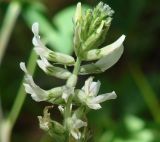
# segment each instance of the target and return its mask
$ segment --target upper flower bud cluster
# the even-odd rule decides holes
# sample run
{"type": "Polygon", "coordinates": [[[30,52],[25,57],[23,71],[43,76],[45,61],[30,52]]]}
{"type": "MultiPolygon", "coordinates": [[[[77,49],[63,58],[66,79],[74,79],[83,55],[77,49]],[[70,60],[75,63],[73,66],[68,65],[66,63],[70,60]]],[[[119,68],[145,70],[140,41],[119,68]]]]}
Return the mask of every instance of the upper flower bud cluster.
{"type": "Polygon", "coordinates": [[[108,30],[111,24],[112,18],[112,16],[114,12],[108,5],[103,3],[104,2],[100,2],[94,9],[89,9],[84,12],[86,13],[83,13],[83,11],[81,7],[81,3],[78,3],[77,6],[75,14],[74,23],[74,41],[73,39],[75,54],[83,61],[92,61],[91,63],[84,65],[83,64],[80,68],[80,74],[82,75],[87,74],[100,73],[105,71],[112,66],[118,61],[121,56],[123,52],[123,43],[125,39],[125,35],[123,35],[114,42],[111,44],[100,48],[100,46],[104,41],[108,30]],[[92,62],[96,60],[99,60],[95,62],[92,62]]]}
{"type": "Polygon", "coordinates": [[[110,7],[102,2],[101,2],[92,10],[93,9],[89,9],[83,14],[82,8],[81,7],[81,3],[78,3],[77,5],[74,22],[75,22],[75,27],[74,42],[74,46],[75,50],[79,55],[79,50],[81,50],[81,52],[86,51],[87,51],[90,49],[96,48],[100,46],[104,41],[108,30],[110,26],[112,20],[112,16],[114,12],[110,7]],[[82,49],[78,49],[81,45],[82,49]]]}

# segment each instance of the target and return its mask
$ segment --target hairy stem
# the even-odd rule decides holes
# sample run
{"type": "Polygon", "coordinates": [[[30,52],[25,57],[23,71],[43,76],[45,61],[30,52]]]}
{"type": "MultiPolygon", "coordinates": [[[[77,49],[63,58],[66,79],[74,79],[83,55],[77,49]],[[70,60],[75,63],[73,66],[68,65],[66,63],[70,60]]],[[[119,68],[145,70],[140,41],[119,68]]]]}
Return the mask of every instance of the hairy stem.
{"type": "Polygon", "coordinates": [[[77,76],[78,75],[81,62],[80,58],[77,57],[77,59],[74,67],[73,74],[75,74],[77,76]]]}

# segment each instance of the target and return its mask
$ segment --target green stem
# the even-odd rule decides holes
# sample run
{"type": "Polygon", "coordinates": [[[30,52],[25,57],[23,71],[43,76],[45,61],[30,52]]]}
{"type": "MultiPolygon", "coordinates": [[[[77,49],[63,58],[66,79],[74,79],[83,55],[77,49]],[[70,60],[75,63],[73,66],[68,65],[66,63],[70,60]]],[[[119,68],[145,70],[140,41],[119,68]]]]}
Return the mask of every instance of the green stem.
{"type": "Polygon", "coordinates": [[[12,31],[15,24],[17,18],[20,12],[21,8],[21,6],[19,2],[17,1],[12,1],[8,7],[4,20],[2,26],[0,33],[0,65],[2,61],[2,57],[3,58],[6,48],[8,42],[12,31]]]}
{"type": "MultiPolygon", "coordinates": [[[[0,141],[2,138],[3,142],[9,142],[10,140],[11,133],[16,121],[19,114],[23,105],[24,101],[26,97],[26,93],[23,86],[24,77],[22,81],[22,82],[18,91],[17,96],[15,100],[12,108],[9,114],[7,119],[5,120],[4,121],[3,126],[2,128],[6,131],[1,131],[0,134],[1,136],[0,141]]],[[[34,73],[36,65],[36,62],[37,56],[33,50],[32,49],[31,55],[30,55],[28,63],[27,68],[30,72],[32,74],[34,73]]]]}
{"type": "Polygon", "coordinates": [[[159,111],[160,107],[159,105],[158,98],[157,99],[156,94],[150,84],[141,70],[137,65],[136,65],[133,64],[129,66],[130,71],[133,78],[142,95],[143,95],[143,97],[155,121],[156,122],[160,124],[160,115],[159,111]]]}
{"type": "MultiPolygon", "coordinates": [[[[64,124],[66,128],[66,122],[69,117],[71,117],[71,112],[70,108],[72,103],[72,99],[73,99],[71,95],[68,99],[67,103],[66,104],[64,115],[64,124]]],[[[78,76],[79,71],[80,67],[81,61],[77,56],[77,58],[76,62],[74,66],[73,73],[75,76],[78,76]]],[[[65,136],[67,137],[66,140],[66,142],[70,142],[71,141],[71,137],[70,139],[69,135],[65,136]]],[[[74,86],[72,84],[72,88],[73,86],[74,88],[76,84],[74,84],[74,86]]],[[[76,82],[77,84],[77,79],[76,78],[76,82]]],[[[69,78],[67,81],[68,83],[69,78]]]]}
{"type": "MultiPolygon", "coordinates": [[[[73,71],[73,74],[77,76],[78,74],[81,62],[81,60],[77,57],[76,63],[75,63],[73,71]]],[[[72,97],[69,97],[68,101],[67,102],[66,109],[66,113],[65,118],[68,118],[69,117],[71,113],[70,110],[70,106],[72,102],[72,97]]],[[[75,83],[74,85],[76,85],[75,83]]],[[[73,85],[72,87],[74,87],[73,85]]],[[[77,83],[77,80],[76,81],[77,83]]]]}
{"type": "Polygon", "coordinates": [[[80,58],[77,57],[77,59],[74,67],[73,74],[77,76],[79,72],[81,62],[80,58]]]}

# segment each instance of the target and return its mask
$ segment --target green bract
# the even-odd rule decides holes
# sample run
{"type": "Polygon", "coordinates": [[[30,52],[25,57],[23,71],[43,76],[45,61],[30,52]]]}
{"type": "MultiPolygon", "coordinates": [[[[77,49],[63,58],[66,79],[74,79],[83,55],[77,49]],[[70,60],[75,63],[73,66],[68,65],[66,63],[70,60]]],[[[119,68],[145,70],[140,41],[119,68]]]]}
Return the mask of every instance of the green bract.
{"type": "Polygon", "coordinates": [[[81,3],[78,3],[77,6],[74,19],[74,32],[73,43],[76,59],[72,56],[61,53],[56,52],[49,49],[44,45],[40,38],[39,31],[39,25],[37,22],[33,24],[32,29],[34,36],[32,41],[33,43],[35,52],[39,55],[39,59],[37,61],[38,66],[43,70],[45,74],[66,80],[66,84],[59,87],[56,87],[49,90],[45,90],[36,85],[32,77],[28,72],[23,62],[19,64],[21,68],[25,73],[24,87],[27,93],[31,95],[32,99],[38,102],[43,101],[48,102],[52,104],[57,104],[60,112],[63,117],[63,121],[62,123],[52,120],[48,111],[48,109],[53,107],[46,107],[44,110],[44,117],[40,116],[38,117],[41,129],[48,132],[53,137],[55,141],[60,142],[68,142],[72,141],[83,142],[88,140],[86,114],[90,109],[96,110],[101,108],[100,102],[101,103],[107,100],[114,99],[118,96],[116,94],[113,90],[111,93],[106,93],[99,95],[98,94],[100,87],[100,81],[93,81],[93,77],[89,77],[85,82],[83,87],[80,89],[76,87],[78,79],[78,75],[83,75],[87,74],[100,73],[105,71],[116,63],[122,55],[124,47],[123,48],[123,43],[125,39],[125,35],[123,35],[117,40],[111,44],[103,47],[100,46],[104,41],[112,20],[113,10],[107,5],[101,2],[93,9],[88,9],[84,13],[81,7],[81,3]],[[72,66],[74,67],[73,71],[67,69],[68,66],[72,66]],[[87,60],[87,64],[85,63],[87,60]]]}

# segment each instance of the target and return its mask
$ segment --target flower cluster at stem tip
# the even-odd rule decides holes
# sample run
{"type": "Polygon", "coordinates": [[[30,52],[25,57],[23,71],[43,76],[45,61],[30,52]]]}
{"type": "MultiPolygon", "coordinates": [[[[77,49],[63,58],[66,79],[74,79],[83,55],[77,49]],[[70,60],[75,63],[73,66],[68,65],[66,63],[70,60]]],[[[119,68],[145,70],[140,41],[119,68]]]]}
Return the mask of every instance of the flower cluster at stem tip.
{"type": "Polygon", "coordinates": [[[74,22],[74,30],[73,45],[76,58],[66,54],[53,51],[46,47],[41,40],[39,33],[39,25],[37,22],[32,25],[32,31],[34,35],[32,42],[34,46],[34,50],[39,57],[37,61],[38,66],[49,76],[53,76],[60,79],[66,80],[66,84],[61,86],[52,88],[48,90],[45,90],[41,88],[34,82],[33,78],[28,71],[25,65],[25,63],[21,62],[19,67],[25,72],[24,82],[24,86],[26,93],[30,94],[33,100],[37,102],[43,101],[48,102],[52,104],[58,105],[58,108],[62,115],[64,119],[62,123],[52,120],[48,111],[52,106],[45,107],[43,116],[38,116],[40,128],[48,132],[52,137],[58,141],[62,142],[69,138],[74,140],[78,140],[81,142],[85,142],[87,138],[87,126],[86,115],[89,110],[92,109],[96,110],[101,108],[100,102],[101,103],[107,100],[114,99],[117,97],[116,93],[113,91],[109,93],[98,95],[99,90],[101,85],[100,81],[95,82],[93,76],[89,77],[85,82],[83,88],[76,88],[77,81],[79,75],[87,75],[92,74],[101,73],[105,71],[112,66],[118,61],[121,56],[123,52],[123,43],[125,39],[125,35],[123,35],[114,42],[113,43],[103,47],[100,47],[105,40],[107,32],[111,24],[112,18],[114,11],[107,5],[101,2],[93,9],[89,9],[84,12],[83,11],[80,3],[78,3],[75,13],[74,22]],[[72,73],[67,67],[72,65],[74,68],[72,73]]]}

